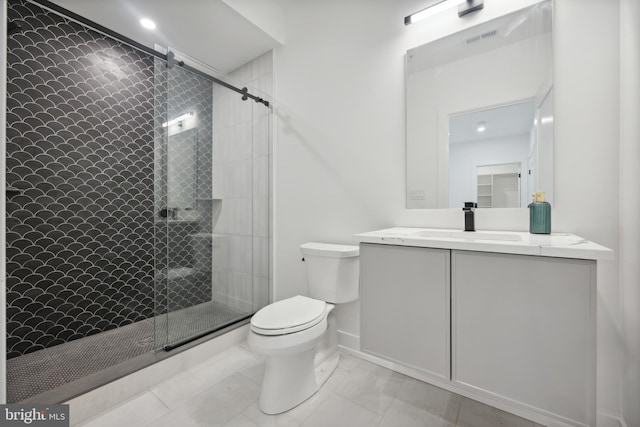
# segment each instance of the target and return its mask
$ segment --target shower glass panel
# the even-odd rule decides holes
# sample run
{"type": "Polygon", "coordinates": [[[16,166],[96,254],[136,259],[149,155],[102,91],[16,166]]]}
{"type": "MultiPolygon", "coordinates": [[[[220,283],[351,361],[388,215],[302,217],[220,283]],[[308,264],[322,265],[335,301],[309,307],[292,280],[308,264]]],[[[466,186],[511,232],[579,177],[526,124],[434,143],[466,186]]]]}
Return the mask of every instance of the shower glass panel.
{"type": "Polygon", "coordinates": [[[257,299],[262,291],[253,288],[260,286],[268,287],[268,282],[253,269],[268,264],[268,245],[263,245],[253,223],[268,223],[268,210],[258,208],[259,192],[268,191],[268,175],[257,171],[259,166],[254,155],[254,139],[262,140],[268,137],[268,126],[254,118],[254,109],[268,113],[267,106],[243,100],[242,95],[210,79],[206,75],[219,76],[216,71],[194,61],[195,68],[185,68],[175,61],[169,61],[165,74],[166,105],[158,111],[165,112],[161,126],[161,176],[167,187],[158,189],[161,229],[157,235],[159,277],[156,300],[159,316],[156,321],[156,345],[169,349],[191,339],[249,317],[261,304],[257,299]]]}

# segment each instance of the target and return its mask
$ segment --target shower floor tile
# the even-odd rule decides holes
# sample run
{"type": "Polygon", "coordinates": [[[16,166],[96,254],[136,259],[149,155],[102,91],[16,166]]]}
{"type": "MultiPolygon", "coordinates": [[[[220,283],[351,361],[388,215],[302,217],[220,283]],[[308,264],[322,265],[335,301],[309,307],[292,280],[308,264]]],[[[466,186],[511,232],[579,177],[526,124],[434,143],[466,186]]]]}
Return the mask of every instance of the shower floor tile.
{"type": "Polygon", "coordinates": [[[51,348],[49,353],[52,361],[58,366],[66,382],[70,382],[126,361],[140,355],[153,350],[154,324],[153,318],[138,322],[51,348]]]}
{"type": "Polygon", "coordinates": [[[31,353],[18,357],[7,360],[7,402],[9,403],[21,400],[21,396],[27,397],[38,394],[44,390],[54,388],[65,382],[64,378],[57,365],[51,358],[49,352],[42,350],[37,352],[31,353]]]}
{"type": "MultiPolygon", "coordinates": [[[[154,351],[156,338],[163,343],[168,336],[168,343],[174,343],[210,329],[219,327],[245,317],[248,313],[244,313],[217,302],[213,301],[174,312],[121,327],[7,360],[7,402],[12,403],[21,401],[119,365],[137,357],[154,351]]],[[[78,394],[89,390],[78,390],[78,394]]]]}

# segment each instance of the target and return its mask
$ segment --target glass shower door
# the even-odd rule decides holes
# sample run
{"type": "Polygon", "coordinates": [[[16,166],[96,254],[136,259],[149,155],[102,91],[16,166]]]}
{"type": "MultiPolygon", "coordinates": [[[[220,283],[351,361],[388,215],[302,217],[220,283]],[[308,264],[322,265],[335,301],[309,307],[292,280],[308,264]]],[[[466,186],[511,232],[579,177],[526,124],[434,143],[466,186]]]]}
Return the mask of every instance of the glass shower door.
{"type": "Polygon", "coordinates": [[[249,317],[260,305],[253,296],[264,294],[269,284],[255,275],[254,268],[268,263],[268,250],[255,235],[254,227],[259,215],[269,215],[264,210],[254,209],[258,189],[264,187],[255,179],[254,136],[265,128],[254,122],[254,103],[243,101],[243,96],[207,77],[216,73],[199,64],[197,68],[185,67],[171,60],[166,70],[166,121],[162,122],[163,146],[162,174],[166,185],[165,206],[160,208],[164,229],[164,276],[158,299],[161,315],[157,323],[157,336],[167,349],[249,317]],[[262,285],[265,289],[256,291],[262,285]]]}

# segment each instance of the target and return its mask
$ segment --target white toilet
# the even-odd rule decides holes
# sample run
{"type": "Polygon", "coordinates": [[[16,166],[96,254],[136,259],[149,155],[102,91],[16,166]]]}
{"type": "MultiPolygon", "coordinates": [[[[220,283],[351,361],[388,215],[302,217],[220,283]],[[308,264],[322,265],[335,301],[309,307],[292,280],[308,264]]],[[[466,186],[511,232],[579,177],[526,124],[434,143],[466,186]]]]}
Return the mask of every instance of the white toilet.
{"type": "Polygon", "coordinates": [[[277,414],[293,408],[313,395],[335,370],[339,359],[336,319],[332,313],[335,304],[351,302],[358,298],[359,282],[359,247],[320,243],[305,243],[300,247],[306,266],[310,297],[298,296],[278,301],[261,309],[252,317],[248,341],[250,348],[256,353],[267,357],[259,406],[265,414],[277,414]]]}

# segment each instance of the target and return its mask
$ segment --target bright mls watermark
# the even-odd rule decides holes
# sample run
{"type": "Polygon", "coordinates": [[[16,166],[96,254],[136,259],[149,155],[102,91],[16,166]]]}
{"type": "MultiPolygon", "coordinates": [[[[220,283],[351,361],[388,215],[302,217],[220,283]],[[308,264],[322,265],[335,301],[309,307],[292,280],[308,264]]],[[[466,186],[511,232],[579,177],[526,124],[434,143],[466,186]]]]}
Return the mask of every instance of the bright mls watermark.
{"type": "Polygon", "coordinates": [[[0,405],[0,427],[30,426],[39,427],[69,427],[69,406],[64,404],[36,405],[10,404],[0,405]]]}

